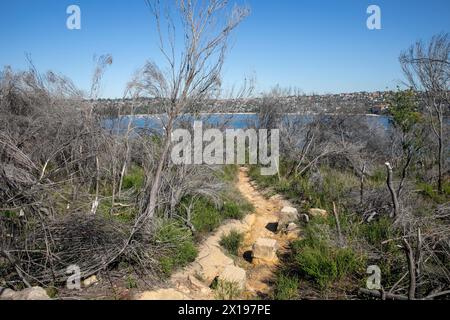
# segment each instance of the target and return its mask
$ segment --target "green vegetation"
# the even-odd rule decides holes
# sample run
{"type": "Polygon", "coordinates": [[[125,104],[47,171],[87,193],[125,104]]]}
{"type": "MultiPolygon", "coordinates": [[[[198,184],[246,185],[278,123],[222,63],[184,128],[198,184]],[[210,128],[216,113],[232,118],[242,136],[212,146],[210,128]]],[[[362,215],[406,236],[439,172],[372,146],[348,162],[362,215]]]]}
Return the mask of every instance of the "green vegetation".
{"type": "Polygon", "coordinates": [[[306,227],[306,234],[304,239],[297,241],[293,243],[293,265],[296,271],[302,276],[316,284],[321,289],[325,289],[337,281],[347,278],[351,278],[354,275],[362,272],[364,264],[364,258],[358,255],[348,248],[341,248],[333,247],[327,240],[328,234],[323,232],[328,228],[321,228],[325,225],[314,225],[306,227]]]}
{"type": "MultiPolygon", "coordinates": [[[[261,176],[259,168],[251,165],[249,172],[251,178],[261,187],[272,191],[267,194],[280,193],[291,199],[304,213],[311,208],[320,208],[328,211],[329,216],[312,218],[309,223],[302,226],[303,231],[301,240],[294,241],[288,254],[283,258],[281,267],[277,275],[273,295],[274,299],[287,300],[303,298],[303,291],[313,293],[311,297],[340,297],[345,292],[354,292],[365,283],[367,276],[365,272],[368,265],[378,265],[382,272],[382,285],[386,288],[393,287],[407,271],[407,259],[398,239],[402,239],[403,231],[389,215],[390,200],[386,183],[386,169],[382,166],[372,168],[371,173],[366,176],[364,182],[367,200],[360,203],[360,191],[361,183],[360,176],[352,170],[327,164],[319,164],[313,172],[302,175],[296,175],[289,171],[289,163],[282,159],[280,166],[280,176],[261,176]],[[341,231],[344,243],[339,242],[336,219],[332,213],[334,202],[339,213],[341,231]],[[367,222],[361,212],[370,213],[377,207],[378,213],[367,222]]],[[[415,219],[422,219],[433,216],[434,208],[447,203],[450,188],[448,183],[444,184],[444,193],[440,194],[434,185],[422,181],[420,175],[411,174],[417,169],[412,166],[406,171],[410,180],[416,183],[416,189],[408,194],[415,219]]],[[[421,121],[421,117],[417,115],[413,104],[408,104],[409,94],[405,96],[397,96],[398,108],[393,110],[395,123],[404,131],[404,160],[412,148],[420,148],[420,135],[415,126],[421,121]]],[[[395,171],[397,181],[401,179],[402,170],[395,171]]],[[[407,165],[406,160],[397,166],[407,165]]]]}
{"type": "Polygon", "coordinates": [[[220,208],[209,200],[205,198],[199,198],[195,203],[192,212],[192,223],[196,231],[200,233],[206,233],[214,231],[218,227],[219,227],[223,219],[220,208]]]}
{"type": "Polygon", "coordinates": [[[411,132],[418,123],[422,121],[422,115],[419,111],[418,101],[415,93],[413,90],[401,91],[400,90],[396,92],[391,100],[390,105],[389,111],[392,117],[391,120],[395,126],[399,128],[403,132],[411,132]]]}
{"type": "Polygon", "coordinates": [[[287,276],[283,274],[278,274],[275,285],[274,300],[296,300],[299,295],[299,279],[294,276],[287,276]]]}
{"type": "MultiPolygon", "coordinates": [[[[243,219],[246,215],[254,210],[253,206],[239,194],[239,192],[234,189],[234,186],[229,186],[231,187],[221,194],[223,201],[222,203],[218,204],[207,198],[203,197],[199,197],[193,200],[190,196],[182,200],[179,210],[181,216],[187,217],[186,207],[187,209],[192,204],[190,211],[191,221],[195,230],[198,235],[211,232],[218,228],[227,219],[239,220],[243,219]]],[[[227,177],[230,178],[231,173],[227,173],[227,177]]],[[[231,171],[234,175],[237,172],[233,170],[231,171]]]]}
{"type": "MultiPolygon", "coordinates": [[[[160,262],[162,270],[166,275],[170,275],[175,269],[181,268],[194,261],[197,255],[196,243],[195,239],[200,239],[203,234],[215,231],[226,219],[241,219],[254,208],[239,194],[230,186],[221,196],[225,201],[220,205],[205,197],[186,197],[177,208],[180,216],[188,218],[187,209],[189,207],[192,226],[192,231],[188,228],[184,220],[174,219],[162,223],[157,232],[156,241],[164,244],[169,247],[168,254],[161,258],[160,262]]],[[[242,236],[234,233],[230,233],[229,237],[224,239],[224,246],[232,254],[236,254],[242,240],[242,236]]],[[[221,178],[232,182],[238,171],[235,166],[226,166],[221,178]]]]}
{"type": "Polygon", "coordinates": [[[216,281],[215,285],[211,288],[215,290],[216,299],[219,300],[234,300],[238,299],[241,295],[242,291],[237,283],[226,281],[220,280],[216,280],[216,281]]]}
{"type": "Polygon", "coordinates": [[[126,288],[129,289],[133,289],[138,288],[138,283],[136,279],[131,275],[128,275],[127,279],[126,280],[126,288]]]}
{"type": "MultiPolygon", "coordinates": [[[[352,191],[359,189],[359,178],[350,172],[334,170],[329,167],[323,166],[319,168],[320,176],[320,183],[315,183],[310,176],[298,176],[292,175],[280,180],[276,177],[261,177],[256,167],[250,168],[250,175],[261,185],[269,187],[300,203],[300,207],[305,211],[313,207],[325,209],[332,213],[333,207],[332,202],[336,203],[340,212],[340,223],[346,242],[346,246],[338,246],[336,224],[333,214],[323,218],[318,217],[311,220],[309,224],[303,226],[302,239],[292,243],[292,248],[288,256],[284,258],[282,267],[275,283],[274,298],[282,300],[292,300],[300,297],[300,280],[306,281],[305,285],[314,288],[320,294],[341,288],[351,290],[355,290],[365,279],[365,269],[369,263],[366,250],[360,249],[360,242],[366,243],[387,253],[384,257],[391,257],[391,261],[385,263],[393,263],[397,259],[392,259],[391,252],[397,253],[395,246],[380,244],[385,240],[396,235],[391,227],[392,223],[387,216],[375,220],[369,224],[361,224],[357,216],[348,212],[347,205],[356,200],[351,198],[352,191]]],[[[385,181],[385,173],[380,169],[373,177],[369,178],[367,184],[373,187],[383,188],[385,181]]],[[[281,171],[282,177],[285,172],[281,171]]]]}
{"type": "Polygon", "coordinates": [[[444,192],[443,194],[439,194],[438,190],[436,190],[434,186],[430,184],[422,182],[417,185],[419,190],[422,195],[431,200],[437,203],[438,203],[442,204],[448,201],[448,198],[450,194],[450,183],[448,183],[444,184],[443,188],[444,192]]]}
{"type": "Polygon", "coordinates": [[[123,180],[122,189],[124,190],[128,190],[132,189],[139,190],[144,186],[145,180],[145,176],[143,168],[142,168],[138,166],[134,165],[129,169],[128,174],[124,176],[123,180]]]}
{"type": "Polygon", "coordinates": [[[222,236],[220,243],[220,245],[228,251],[228,253],[233,254],[231,255],[237,256],[240,247],[244,238],[243,234],[236,231],[237,230],[233,230],[227,235],[222,236]]]}
{"type": "Polygon", "coordinates": [[[166,255],[161,258],[160,262],[162,270],[166,275],[170,275],[175,269],[181,268],[194,261],[198,253],[193,237],[192,232],[187,228],[181,225],[176,221],[164,221],[158,229],[155,238],[156,242],[163,245],[168,248],[166,255]]]}

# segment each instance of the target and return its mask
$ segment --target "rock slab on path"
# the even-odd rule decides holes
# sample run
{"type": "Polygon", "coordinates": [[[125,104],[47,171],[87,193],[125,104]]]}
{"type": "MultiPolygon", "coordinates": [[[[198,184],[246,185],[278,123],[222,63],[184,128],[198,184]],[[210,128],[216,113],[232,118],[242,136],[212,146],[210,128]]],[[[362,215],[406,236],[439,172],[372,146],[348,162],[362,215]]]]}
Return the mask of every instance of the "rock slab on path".
{"type": "Polygon", "coordinates": [[[265,262],[277,262],[277,256],[278,244],[276,240],[267,238],[259,238],[253,246],[252,256],[253,258],[253,263],[257,264],[265,262]]]}
{"type": "Polygon", "coordinates": [[[281,231],[286,229],[290,223],[294,223],[298,221],[299,219],[298,209],[292,207],[286,206],[285,208],[284,206],[280,213],[280,219],[278,225],[278,231],[281,231]]]}
{"type": "Polygon", "coordinates": [[[219,281],[224,281],[230,283],[236,284],[241,291],[244,291],[246,287],[246,272],[244,269],[234,266],[228,266],[222,273],[219,277],[219,281]]]}
{"type": "Polygon", "coordinates": [[[174,289],[159,289],[161,290],[154,291],[150,291],[144,292],[136,296],[136,300],[145,300],[149,301],[156,300],[163,300],[161,301],[170,300],[181,301],[186,300],[190,300],[186,295],[174,289]]]}

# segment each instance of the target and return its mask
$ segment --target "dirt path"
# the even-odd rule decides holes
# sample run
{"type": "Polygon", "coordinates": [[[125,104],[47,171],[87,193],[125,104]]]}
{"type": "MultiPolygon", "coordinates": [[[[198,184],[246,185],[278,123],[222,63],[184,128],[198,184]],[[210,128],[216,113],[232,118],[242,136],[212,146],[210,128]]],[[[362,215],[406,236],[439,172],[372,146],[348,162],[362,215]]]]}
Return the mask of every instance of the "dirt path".
{"type": "Polygon", "coordinates": [[[216,298],[215,294],[209,287],[214,280],[229,266],[236,266],[242,268],[246,271],[246,288],[243,298],[250,299],[269,295],[271,291],[271,282],[277,266],[276,262],[272,263],[253,264],[251,260],[251,252],[253,244],[260,238],[268,238],[277,240],[281,252],[287,247],[289,240],[287,235],[275,233],[279,217],[279,212],[283,206],[289,206],[288,202],[277,196],[267,199],[252,186],[247,172],[244,168],[239,171],[238,190],[255,206],[255,211],[242,221],[230,221],[222,226],[202,243],[199,249],[199,254],[196,261],[183,270],[173,275],[168,284],[168,288],[155,291],[149,291],[138,294],[134,297],[139,300],[159,300],[163,299],[188,300],[211,300],[216,298]],[[225,253],[219,244],[222,236],[228,234],[233,229],[245,234],[245,240],[240,252],[240,257],[234,259],[225,253]]]}

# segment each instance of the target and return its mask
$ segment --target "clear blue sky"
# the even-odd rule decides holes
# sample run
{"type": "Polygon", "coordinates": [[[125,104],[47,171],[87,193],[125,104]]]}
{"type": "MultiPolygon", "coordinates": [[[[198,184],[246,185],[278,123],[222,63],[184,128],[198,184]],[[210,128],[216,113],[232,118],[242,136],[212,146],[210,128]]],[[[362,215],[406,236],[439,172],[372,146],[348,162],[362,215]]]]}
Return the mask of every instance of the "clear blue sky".
{"type": "MultiPolygon", "coordinates": [[[[224,69],[224,79],[227,86],[240,83],[245,76],[256,75],[258,90],[264,90],[278,84],[283,87],[296,87],[307,93],[315,92],[322,93],[382,90],[395,87],[402,75],[397,60],[400,52],[418,39],[428,39],[435,33],[450,32],[450,1],[443,0],[246,0],[252,9],[252,14],[240,27],[233,38],[233,46],[224,69]],[[366,9],[371,4],[380,5],[382,12],[382,31],[371,31],[366,28],[366,9]]],[[[10,65],[18,70],[26,67],[25,53],[30,53],[38,70],[54,70],[71,77],[80,88],[88,90],[92,71],[92,58],[94,54],[112,53],[115,62],[105,76],[102,93],[103,97],[120,97],[129,78],[147,59],[158,59],[156,32],[149,12],[143,0],[16,0],[0,2],[0,66],[10,65]],[[82,31],[71,31],[66,29],[66,8],[72,4],[80,5],[82,12],[82,31]]]]}

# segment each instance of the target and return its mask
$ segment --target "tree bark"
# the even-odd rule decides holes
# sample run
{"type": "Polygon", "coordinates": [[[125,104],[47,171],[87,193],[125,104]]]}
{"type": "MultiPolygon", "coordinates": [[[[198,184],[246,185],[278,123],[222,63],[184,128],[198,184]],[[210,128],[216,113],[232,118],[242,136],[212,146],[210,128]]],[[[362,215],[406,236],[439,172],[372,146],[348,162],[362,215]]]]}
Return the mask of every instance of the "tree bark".
{"type": "Polygon", "coordinates": [[[387,184],[389,191],[390,191],[394,209],[391,215],[391,218],[394,218],[398,216],[399,212],[399,204],[397,196],[397,194],[394,189],[393,182],[393,169],[390,163],[386,162],[387,172],[387,184]]]}
{"type": "Polygon", "coordinates": [[[398,295],[390,293],[385,293],[383,294],[383,292],[375,290],[370,290],[362,288],[360,288],[359,291],[359,295],[364,295],[382,299],[384,297],[389,300],[398,300],[407,301],[408,299],[408,297],[402,295],[398,295]]]}
{"type": "Polygon", "coordinates": [[[411,246],[408,241],[409,240],[403,239],[404,248],[407,256],[409,273],[410,277],[409,290],[408,296],[409,300],[415,300],[416,292],[416,264],[413,250],[412,250],[411,246]]]}
{"type": "Polygon", "coordinates": [[[161,183],[163,169],[167,159],[170,150],[171,140],[171,135],[173,124],[174,119],[170,118],[167,128],[166,136],[164,144],[163,151],[159,160],[157,168],[154,179],[152,185],[149,197],[149,202],[144,215],[145,216],[144,221],[147,221],[153,219],[157,205],[158,199],[158,195],[161,183]]]}

